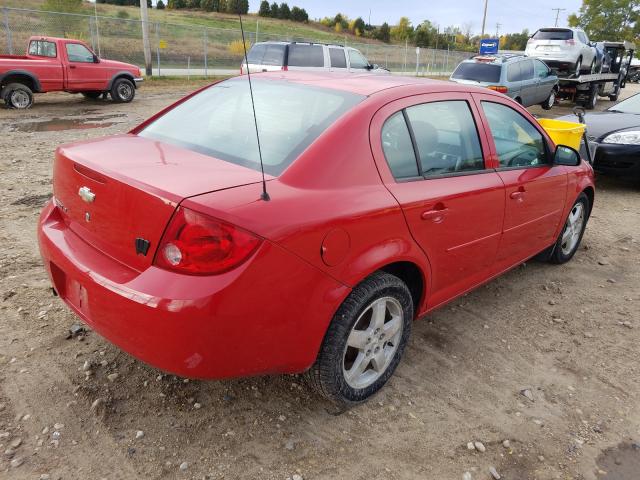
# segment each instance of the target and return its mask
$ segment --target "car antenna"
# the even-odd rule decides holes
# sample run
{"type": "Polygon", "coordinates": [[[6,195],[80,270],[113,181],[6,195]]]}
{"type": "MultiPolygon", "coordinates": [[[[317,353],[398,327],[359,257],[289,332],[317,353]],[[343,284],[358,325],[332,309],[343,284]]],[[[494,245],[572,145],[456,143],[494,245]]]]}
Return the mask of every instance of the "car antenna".
{"type": "Polygon", "coordinates": [[[258,125],[253,94],[250,71],[249,66],[244,32],[241,14],[239,13],[240,26],[241,30],[244,53],[244,57],[247,68],[247,74],[250,92],[251,101],[257,142],[260,164],[261,169],[263,190],[261,195],[261,199],[268,202],[271,198],[267,192],[263,161],[260,142],[258,125]]]}

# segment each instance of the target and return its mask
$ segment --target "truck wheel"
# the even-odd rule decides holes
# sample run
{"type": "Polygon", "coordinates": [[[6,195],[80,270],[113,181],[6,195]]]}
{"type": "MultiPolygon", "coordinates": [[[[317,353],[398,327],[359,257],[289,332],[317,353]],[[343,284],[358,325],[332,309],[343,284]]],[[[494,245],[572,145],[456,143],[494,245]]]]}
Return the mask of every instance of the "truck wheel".
{"type": "Polygon", "coordinates": [[[18,83],[13,83],[6,86],[3,90],[3,98],[6,104],[9,108],[22,109],[28,109],[33,103],[33,93],[31,89],[25,85],[18,83]]]}
{"type": "Polygon", "coordinates": [[[579,57],[574,67],[574,75],[575,77],[579,77],[581,73],[582,67],[582,57],[579,57]]]}
{"type": "Polygon", "coordinates": [[[598,88],[597,84],[593,84],[590,89],[588,98],[584,103],[584,107],[589,110],[593,110],[595,107],[597,103],[598,97],[598,88]]]}
{"type": "Polygon", "coordinates": [[[129,79],[123,78],[118,78],[113,84],[111,90],[111,96],[113,101],[117,103],[126,103],[130,102],[134,99],[135,93],[135,87],[133,83],[129,79]]]}
{"type": "Polygon", "coordinates": [[[87,91],[85,92],[81,92],[84,97],[88,99],[92,99],[94,100],[99,98],[102,93],[101,91],[87,91]]]}
{"type": "Polygon", "coordinates": [[[376,272],[355,287],[336,312],[329,326],[315,363],[306,374],[310,386],[323,396],[342,408],[365,401],[382,387],[393,373],[399,362],[408,341],[414,312],[411,294],[405,283],[395,276],[384,272],[376,272]]]}

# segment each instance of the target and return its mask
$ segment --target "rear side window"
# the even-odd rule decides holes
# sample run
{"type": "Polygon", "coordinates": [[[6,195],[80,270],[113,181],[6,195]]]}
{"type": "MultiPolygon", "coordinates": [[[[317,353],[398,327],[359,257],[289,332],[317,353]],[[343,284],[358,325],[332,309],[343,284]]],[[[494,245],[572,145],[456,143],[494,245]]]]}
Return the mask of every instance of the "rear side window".
{"type": "Polygon", "coordinates": [[[52,42],[46,41],[31,41],[29,47],[29,53],[30,55],[54,58],[57,56],[56,44],[52,42]]]}
{"type": "MultiPolygon", "coordinates": [[[[260,164],[248,81],[241,77],[219,83],[206,89],[167,112],[141,131],[140,136],[175,145],[239,165],[260,171],[260,164]]],[[[265,171],[270,174],[277,176],[288,166],[320,135],[341,116],[366,97],[352,93],[270,80],[254,79],[252,83],[258,127],[265,171]]]]}
{"type": "Polygon", "coordinates": [[[252,47],[247,56],[249,64],[282,66],[284,62],[285,45],[275,44],[257,44],[252,47]]]}
{"type": "Polygon", "coordinates": [[[385,157],[394,177],[398,179],[410,178],[419,176],[419,173],[414,150],[408,128],[402,110],[391,116],[384,124],[381,135],[383,148],[385,157]]]}
{"type": "Polygon", "coordinates": [[[534,68],[532,60],[525,60],[520,62],[519,61],[520,67],[520,80],[529,80],[533,79],[534,75],[534,68]]]}
{"type": "Polygon", "coordinates": [[[413,132],[422,172],[425,177],[478,170],[484,170],[484,161],[476,126],[470,109],[466,101],[441,101],[414,106],[406,109],[408,119],[413,132]]]}
{"type": "Polygon", "coordinates": [[[521,77],[521,63],[517,62],[507,65],[507,81],[510,82],[515,82],[520,81],[521,77]]]}
{"type": "Polygon", "coordinates": [[[496,83],[500,81],[501,67],[498,65],[476,62],[461,62],[452,75],[452,79],[471,80],[481,82],[496,83]]]}
{"type": "Polygon", "coordinates": [[[291,44],[289,47],[288,64],[289,66],[300,67],[324,67],[324,58],[323,47],[320,45],[311,45],[291,44]]]}
{"type": "Polygon", "coordinates": [[[536,32],[533,37],[534,40],[568,40],[573,39],[573,31],[566,29],[541,29],[536,32]]]}
{"type": "Polygon", "coordinates": [[[336,68],[347,68],[346,58],[345,53],[343,49],[335,48],[329,48],[330,59],[331,67],[336,68]]]}

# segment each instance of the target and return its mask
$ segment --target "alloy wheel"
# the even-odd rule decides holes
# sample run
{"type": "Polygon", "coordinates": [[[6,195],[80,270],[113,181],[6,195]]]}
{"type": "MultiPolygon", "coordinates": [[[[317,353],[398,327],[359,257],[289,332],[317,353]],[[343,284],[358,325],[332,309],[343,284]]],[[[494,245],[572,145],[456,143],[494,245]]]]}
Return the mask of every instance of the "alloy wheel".
{"type": "Polygon", "coordinates": [[[392,360],[400,343],[402,337],[404,321],[402,308],[398,300],[392,297],[382,297],[369,304],[360,315],[354,325],[348,337],[343,357],[343,375],[348,385],[356,389],[365,388],[375,382],[386,371],[392,360]]]}
{"type": "Polygon", "coordinates": [[[119,84],[117,88],[117,92],[120,98],[125,101],[131,98],[133,91],[132,86],[127,83],[123,82],[119,84]]]}
{"type": "Polygon", "coordinates": [[[14,90],[10,95],[10,99],[11,105],[15,108],[19,109],[23,109],[28,107],[30,103],[29,95],[25,92],[21,90],[14,90]]]}
{"type": "Polygon", "coordinates": [[[549,108],[552,108],[554,106],[556,97],[555,90],[552,90],[549,96],[547,104],[549,108]]]}
{"type": "Polygon", "coordinates": [[[576,203],[569,214],[562,236],[560,245],[563,255],[570,255],[577,245],[580,239],[584,224],[585,215],[585,211],[583,203],[576,203]]]}

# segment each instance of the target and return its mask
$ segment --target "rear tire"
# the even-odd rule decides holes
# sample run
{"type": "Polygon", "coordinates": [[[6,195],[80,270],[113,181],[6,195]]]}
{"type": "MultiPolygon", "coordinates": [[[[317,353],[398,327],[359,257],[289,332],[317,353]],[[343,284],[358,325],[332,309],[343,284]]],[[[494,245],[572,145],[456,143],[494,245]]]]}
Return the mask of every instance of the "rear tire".
{"type": "Polygon", "coordinates": [[[556,90],[552,89],[550,93],[548,98],[543,102],[539,105],[545,110],[551,110],[553,107],[555,103],[556,95],[556,90]]]}
{"type": "Polygon", "coordinates": [[[575,77],[579,77],[581,73],[582,65],[582,57],[579,57],[574,67],[574,75],[575,77]]]}
{"type": "Polygon", "coordinates": [[[33,91],[27,86],[20,83],[13,83],[6,86],[2,91],[3,99],[9,108],[22,109],[26,109],[31,107],[33,103],[33,91]]]}
{"type": "Polygon", "coordinates": [[[576,200],[568,216],[564,226],[549,256],[549,262],[556,264],[562,264],[568,262],[573,257],[581,242],[588,220],[591,206],[588,198],[585,193],[581,193],[576,200]]]}
{"type": "Polygon", "coordinates": [[[321,395],[342,408],[365,401],[383,387],[393,373],[401,358],[409,337],[414,313],[413,299],[407,285],[396,276],[383,272],[376,272],[355,287],[339,308],[329,325],[315,363],[306,374],[307,380],[311,387],[321,395]]]}
{"type": "Polygon", "coordinates": [[[93,100],[98,99],[103,92],[99,91],[88,91],[84,92],[81,92],[82,94],[85,98],[93,100]]]}
{"type": "Polygon", "coordinates": [[[126,78],[119,78],[114,81],[110,93],[113,101],[117,103],[129,103],[134,99],[135,95],[135,86],[132,81],[126,78]]]}

